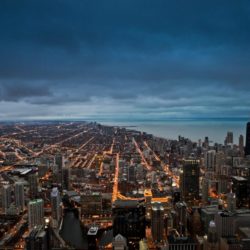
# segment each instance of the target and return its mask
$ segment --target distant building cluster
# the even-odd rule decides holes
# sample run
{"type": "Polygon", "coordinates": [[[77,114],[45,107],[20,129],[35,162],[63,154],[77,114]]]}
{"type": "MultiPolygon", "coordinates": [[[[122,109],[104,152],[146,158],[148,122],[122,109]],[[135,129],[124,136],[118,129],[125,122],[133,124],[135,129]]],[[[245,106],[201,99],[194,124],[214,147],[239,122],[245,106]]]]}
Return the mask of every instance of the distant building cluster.
{"type": "Polygon", "coordinates": [[[174,140],[161,138],[129,128],[105,126],[96,123],[78,122],[38,122],[34,123],[17,123],[2,125],[0,137],[0,249],[25,249],[29,250],[70,249],[86,249],[142,250],[146,249],[179,250],[250,250],[250,122],[246,127],[246,136],[242,135],[236,140],[232,131],[227,132],[224,144],[211,143],[208,137],[195,142],[181,136],[174,140]]]}

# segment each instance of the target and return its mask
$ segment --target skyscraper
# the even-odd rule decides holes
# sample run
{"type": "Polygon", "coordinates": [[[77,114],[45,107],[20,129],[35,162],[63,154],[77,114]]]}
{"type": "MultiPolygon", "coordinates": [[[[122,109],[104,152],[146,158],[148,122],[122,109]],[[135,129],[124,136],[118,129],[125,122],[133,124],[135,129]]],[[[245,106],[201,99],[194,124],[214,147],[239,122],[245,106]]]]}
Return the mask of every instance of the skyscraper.
{"type": "Polygon", "coordinates": [[[154,240],[155,241],[159,242],[163,241],[164,237],[164,209],[161,203],[159,202],[154,202],[152,203],[151,220],[151,226],[152,236],[154,240]]]}
{"type": "Polygon", "coordinates": [[[225,145],[232,145],[233,143],[233,132],[227,132],[227,135],[225,139],[225,145]]]}
{"type": "Polygon", "coordinates": [[[58,184],[62,184],[63,180],[63,169],[65,165],[64,162],[64,156],[60,154],[57,154],[55,157],[55,163],[57,167],[56,169],[58,170],[55,172],[56,176],[56,180],[58,184]]]}
{"type": "Polygon", "coordinates": [[[48,240],[48,232],[45,231],[42,226],[38,226],[40,227],[35,228],[30,232],[29,236],[25,238],[26,246],[26,250],[39,250],[37,249],[43,250],[47,250],[49,249],[48,240]]]}
{"type": "Polygon", "coordinates": [[[7,211],[11,203],[11,186],[7,185],[5,185],[1,188],[2,200],[2,209],[3,213],[7,213],[7,211]]]}
{"type": "Polygon", "coordinates": [[[51,196],[51,204],[52,214],[52,218],[55,222],[54,225],[57,226],[60,220],[60,204],[61,200],[60,198],[60,194],[57,187],[55,187],[52,189],[51,196]]]}
{"type": "Polygon", "coordinates": [[[37,200],[33,200],[28,203],[28,212],[29,228],[32,229],[37,226],[43,225],[44,223],[44,201],[41,199],[35,199],[37,200]]]}
{"type": "Polygon", "coordinates": [[[20,212],[24,210],[25,203],[24,196],[24,187],[23,183],[19,182],[16,182],[15,185],[15,203],[17,208],[18,208],[20,212]]]}
{"type": "Polygon", "coordinates": [[[210,221],[209,225],[208,234],[207,238],[204,243],[204,250],[219,250],[219,240],[218,235],[216,229],[216,225],[214,221],[210,221]]]}
{"type": "Polygon", "coordinates": [[[215,150],[210,150],[206,152],[205,153],[204,158],[205,168],[209,171],[214,171],[215,169],[215,162],[216,164],[215,160],[216,152],[215,150]]]}
{"type": "Polygon", "coordinates": [[[195,160],[184,160],[184,162],[182,172],[180,177],[181,179],[181,188],[182,198],[187,202],[191,202],[195,200],[193,199],[199,199],[199,161],[195,160]]]}
{"type": "Polygon", "coordinates": [[[227,210],[231,212],[235,212],[236,210],[236,198],[235,194],[231,192],[232,193],[228,193],[227,196],[227,210]]]}
{"type": "Polygon", "coordinates": [[[33,199],[37,198],[38,192],[38,178],[36,174],[31,174],[31,176],[30,174],[28,178],[29,182],[29,190],[30,198],[33,199]]]}
{"type": "Polygon", "coordinates": [[[232,179],[232,184],[233,182],[232,189],[233,193],[235,193],[236,197],[236,202],[237,208],[247,207],[248,205],[249,198],[248,185],[248,181],[246,178],[239,176],[233,176],[232,179]]]}
{"type": "Polygon", "coordinates": [[[244,139],[243,135],[240,135],[239,138],[239,150],[242,154],[242,151],[244,154],[244,139]]]}
{"type": "Polygon", "coordinates": [[[145,238],[145,208],[144,203],[134,200],[116,200],[113,206],[113,235],[114,237],[119,234],[120,234],[127,238],[129,243],[130,242],[136,242],[138,243],[141,239],[145,238]]]}
{"type": "Polygon", "coordinates": [[[62,189],[66,190],[70,190],[70,169],[69,167],[65,167],[63,168],[62,169],[62,189]]]}
{"type": "Polygon", "coordinates": [[[245,146],[246,144],[245,149],[245,153],[246,157],[248,155],[250,155],[250,122],[247,123],[246,134],[246,142],[245,146]]]}

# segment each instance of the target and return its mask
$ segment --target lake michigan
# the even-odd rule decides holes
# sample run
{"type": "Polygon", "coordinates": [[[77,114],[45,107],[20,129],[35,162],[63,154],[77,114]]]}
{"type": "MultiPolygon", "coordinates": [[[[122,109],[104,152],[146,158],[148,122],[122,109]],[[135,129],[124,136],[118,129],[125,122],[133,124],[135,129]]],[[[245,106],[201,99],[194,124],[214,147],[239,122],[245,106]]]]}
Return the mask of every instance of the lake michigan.
{"type": "Polygon", "coordinates": [[[171,139],[178,139],[179,135],[189,138],[193,141],[197,141],[200,139],[204,140],[204,136],[208,136],[210,141],[213,142],[224,143],[224,140],[228,131],[233,132],[234,136],[234,143],[238,144],[239,135],[242,134],[245,138],[246,128],[246,124],[250,119],[244,118],[208,118],[204,119],[198,118],[193,119],[180,119],[158,120],[129,120],[101,119],[96,121],[104,125],[119,126],[123,126],[132,129],[152,134],[155,136],[171,139]]]}

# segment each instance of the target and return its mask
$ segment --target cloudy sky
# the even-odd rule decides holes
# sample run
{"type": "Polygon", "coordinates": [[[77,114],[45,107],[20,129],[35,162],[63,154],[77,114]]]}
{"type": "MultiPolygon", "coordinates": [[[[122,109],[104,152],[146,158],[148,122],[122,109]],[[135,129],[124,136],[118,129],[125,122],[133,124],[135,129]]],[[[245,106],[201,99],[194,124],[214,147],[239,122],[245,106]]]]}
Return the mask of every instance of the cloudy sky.
{"type": "Polygon", "coordinates": [[[123,118],[128,119],[141,118],[154,119],[172,117],[245,117],[250,115],[250,0],[211,0],[207,1],[195,0],[102,0],[65,0],[0,0],[0,120],[14,119],[67,118],[123,118]]]}

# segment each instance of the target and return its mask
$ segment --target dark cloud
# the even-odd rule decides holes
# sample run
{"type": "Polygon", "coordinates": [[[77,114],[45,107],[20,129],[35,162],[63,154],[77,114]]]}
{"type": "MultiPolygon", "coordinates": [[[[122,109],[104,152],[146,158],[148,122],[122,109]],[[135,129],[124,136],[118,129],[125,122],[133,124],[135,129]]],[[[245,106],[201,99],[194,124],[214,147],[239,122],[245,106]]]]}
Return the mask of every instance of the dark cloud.
{"type": "Polygon", "coordinates": [[[160,115],[165,112],[172,114],[194,113],[211,115],[210,106],[216,114],[247,115],[249,104],[248,97],[250,93],[250,50],[249,46],[250,34],[250,3],[246,0],[237,1],[233,0],[210,1],[186,0],[169,1],[133,0],[123,1],[111,0],[107,1],[87,0],[68,1],[64,0],[44,1],[1,0],[0,5],[0,101],[5,102],[15,102],[18,111],[18,105],[22,102],[33,107],[29,114],[42,113],[49,116],[76,115],[87,110],[97,114],[101,112],[113,114],[121,112],[144,114],[155,111],[160,115]],[[62,110],[55,114],[54,108],[60,105],[62,110]]]}
{"type": "Polygon", "coordinates": [[[43,86],[44,85],[32,85],[30,82],[29,84],[25,83],[18,82],[6,83],[0,82],[0,101],[13,101],[15,102],[28,98],[48,97],[50,96],[51,97],[52,95],[47,85],[43,86]]]}

